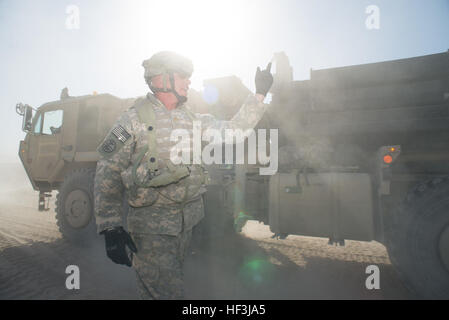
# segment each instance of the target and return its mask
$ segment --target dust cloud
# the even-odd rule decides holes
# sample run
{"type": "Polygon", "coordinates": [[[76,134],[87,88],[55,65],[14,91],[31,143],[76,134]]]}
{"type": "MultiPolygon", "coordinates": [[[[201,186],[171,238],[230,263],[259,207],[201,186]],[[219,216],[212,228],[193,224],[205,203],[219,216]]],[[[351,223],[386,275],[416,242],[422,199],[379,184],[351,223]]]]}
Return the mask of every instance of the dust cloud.
{"type": "MultiPolygon", "coordinates": [[[[400,282],[389,261],[384,247],[380,244],[348,241],[346,247],[334,247],[327,245],[327,239],[294,236],[290,236],[283,240],[272,239],[268,227],[251,220],[239,234],[194,242],[185,263],[185,287],[187,299],[402,299],[412,298],[400,282]],[[381,273],[381,290],[367,290],[365,286],[365,268],[372,263],[378,265],[381,273]]],[[[0,164],[1,179],[0,184],[0,299],[138,299],[137,289],[134,272],[131,268],[114,264],[106,257],[103,240],[100,236],[87,247],[74,246],[62,238],[56,225],[54,207],[55,191],[50,201],[50,210],[42,213],[37,210],[38,195],[32,188],[20,163],[0,164]],[[65,286],[66,277],[65,270],[68,265],[77,265],[80,270],[80,290],[68,290],[65,286]]]]}

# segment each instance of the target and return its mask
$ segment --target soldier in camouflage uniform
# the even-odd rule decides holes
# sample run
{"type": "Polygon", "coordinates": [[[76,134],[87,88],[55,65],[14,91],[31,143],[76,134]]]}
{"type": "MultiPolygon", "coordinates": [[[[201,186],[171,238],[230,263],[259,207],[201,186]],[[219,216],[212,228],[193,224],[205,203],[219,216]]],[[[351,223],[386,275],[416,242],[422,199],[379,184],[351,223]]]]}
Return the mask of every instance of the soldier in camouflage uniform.
{"type": "Polygon", "coordinates": [[[249,97],[236,115],[229,121],[220,121],[207,114],[193,114],[185,105],[187,93],[193,68],[191,61],[175,53],[164,51],[156,54],[142,63],[145,69],[145,79],[152,92],[145,97],[137,100],[133,106],[121,116],[99,147],[100,159],[97,164],[94,190],[95,200],[95,212],[98,231],[105,236],[107,254],[114,262],[134,267],[141,297],[145,299],[183,299],[183,266],[184,256],[192,234],[192,229],[204,216],[204,211],[202,195],[206,190],[205,186],[206,178],[203,166],[196,164],[188,164],[174,165],[170,159],[170,151],[176,142],[170,141],[171,130],[182,128],[188,130],[192,136],[193,120],[201,121],[202,129],[214,128],[222,131],[229,128],[236,129],[253,129],[263,115],[266,108],[263,100],[274,81],[270,72],[271,64],[263,72],[258,68],[256,75],[256,94],[249,97]],[[127,221],[129,234],[122,228],[122,206],[124,194],[130,206],[127,221]],[[128,255],[126,246],[135,253],[131,260],[128,255]]]}

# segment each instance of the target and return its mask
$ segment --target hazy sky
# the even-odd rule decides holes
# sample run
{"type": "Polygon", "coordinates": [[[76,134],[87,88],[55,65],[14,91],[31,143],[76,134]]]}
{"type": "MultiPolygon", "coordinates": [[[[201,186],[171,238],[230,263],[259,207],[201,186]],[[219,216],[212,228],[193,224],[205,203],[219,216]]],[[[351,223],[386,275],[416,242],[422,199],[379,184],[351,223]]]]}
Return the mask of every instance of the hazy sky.
{"type": "Polygon", "coordinates": [[[175,50],[194,60],[195,72],[192,78],[194,88],[200,90],[204,79],[235,74],[252,90],[254,74],[257,66],[265,66],[275,52],[285,51],[290,58],[296,80],[309,78],[309,70],[390,60],[442,52],[449,50],[449,0],[424,1],[420,0],[344,0],[340,1],[322,0],[308,1],[280,0],[198,1],[194,0],[162,1],[12,1],[0,0],[0,113],[4,126],[0,162],[16,160],[19,141],[25,136],[21,129],[21,119],[15,112],[15,103],[22,102],[37,107],[46,102],[59,99],[60,90],[67,85],[71,95],[85,95],[93,92],[108,93],[121,97],[133,97],[145,94],[147,90],[143,77],[142,61],[159,50],[175,50]],[[379,29],[368,29],[365,22],[370,14],[365,9],[372,4],[379,8],[379,29]],[[79,12],[79,28],[69,29],[76,25],[70,5],[75,5],[79,12]]]}

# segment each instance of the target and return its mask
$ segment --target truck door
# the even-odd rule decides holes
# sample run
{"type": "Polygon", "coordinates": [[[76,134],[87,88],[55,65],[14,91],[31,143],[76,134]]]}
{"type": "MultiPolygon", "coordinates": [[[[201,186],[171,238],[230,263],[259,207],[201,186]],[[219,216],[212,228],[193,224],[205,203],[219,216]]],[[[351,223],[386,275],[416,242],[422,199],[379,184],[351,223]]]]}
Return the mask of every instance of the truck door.
{"type": "Polygon", "coordinates": [[[52,174],[55,169],[56,164],[60,158],[63,129],[62,125],[63,117],[63,110],[54,108],[55,109],[44,111],[37,115],[38,118],[33,129],[33,132],[30,143],[30,155],[32,161],[31,166],[34,180],[47,180],[52,174]]]}

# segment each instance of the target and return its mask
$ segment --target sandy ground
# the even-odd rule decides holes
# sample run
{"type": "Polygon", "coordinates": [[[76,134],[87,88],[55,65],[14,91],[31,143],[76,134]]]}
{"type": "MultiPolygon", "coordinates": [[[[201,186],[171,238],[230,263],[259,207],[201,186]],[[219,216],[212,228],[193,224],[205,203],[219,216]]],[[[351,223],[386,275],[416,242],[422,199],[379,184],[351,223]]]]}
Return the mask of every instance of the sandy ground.
{"type": "MultiPolygon", "coordinates": [[[[283,240],[273,239],[268,227],[251,220],[244,228],[241,234],[212,240],[192,249],[192,253],[186,258],[185,273],[186,299],[390,299],[414,299],[401,283],[391,265],[384,246],[375,242],[346,241],[346,247],[328,246],[327,239],[295,236],[290,236],[283,240]],[[380,268],[380,290],[369,290],[365,288],[366,267],[374,264],[380,268]]],[[[37,208],[38,193],[33,191],[20,164],[0,164],[1,181],[0,186],[0,299],[138,299],[134,273],[130,268],[114,264],[106,257],[102,238],[97,239],[90,247],[79,247],[72,245],[62,238],[56,225],[54,209],[55,192],[51,200],[51,211],[39,212],[37,208]],[[68,275],[65,271],[68,265],[77,265],[80,270],[80,290],[66,290],[65,282],[68,275]]]]}

